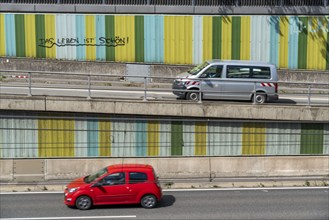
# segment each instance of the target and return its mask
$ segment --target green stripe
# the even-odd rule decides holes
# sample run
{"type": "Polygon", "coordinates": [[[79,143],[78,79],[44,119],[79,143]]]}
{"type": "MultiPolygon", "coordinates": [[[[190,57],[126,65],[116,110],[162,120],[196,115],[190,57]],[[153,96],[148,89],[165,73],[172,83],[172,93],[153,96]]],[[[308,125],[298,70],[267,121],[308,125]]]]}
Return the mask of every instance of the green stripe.
{"type": "Polygon", "coordinates": [[[46,48],[38,45],[45,45],[43,41],[45,40],[45,22],[44,15],[37,14],[35,17],[35,23],[36,29],[35,27],[36,35],[36,54],[37,58],[46,58],[46,48]]]}
{"type": "Polygon", "coordinates": [[[301,30],[298,37],[298,68],[301,69],[306,69],[307,59],[307,43],[308,25],[308,18],[306,17],[300,17],[299,20],[302,23],[298,24],[300,25],[300,30],[301,30]]]}
{"type": "MultiPolygon", "coordinates": [[[[110,38],[115,39],[115,34],[114,19],[115,19],[113,15],[109,15],[105,16],[105,32],[106,38],[110,38]]],[[[106,47],[106,60],[109,61],[115,61],[115,47],[106,47]]]]}
{"type": "Polygon", "coordinates": [[[222,29],[222,17],[213,17],[213,37],[212,35],[213,51],[212,58],[215,59],[220,59],[221,57],[221,43],[222,39],[221,35],[222,29]]]}
{"type": "Polygon", "coordinates": [[[183,127],[182,122],[172,122],[171,125],[171,155],[182,155],[183,143],[183,127]]]}
{"type": "Polygon", "coordinates": [[[15,21],[16,45],[16,56],[19,57],[25,57],[25,30],[24,19],[24,15],[20,14],[16,14],[15,17],[15,21]]]}
{"type": "Polygon", "coordinates": [[[144,16],[135,16],[135,58],[137,62],[144,62],[144,16]]]}
{"type": "Polygon", "coordinates": [[[232,59],[238,60],[240,59],[240,55],[241,37],[241,17],[232,17],[232,59]]]}
{"type": "Polygon", "coordinates": [[[300,153],[303,154],[323,154],[323,142],[324,138],[323,129],[323,124],[301,124],[301,144],[300,153]]]}

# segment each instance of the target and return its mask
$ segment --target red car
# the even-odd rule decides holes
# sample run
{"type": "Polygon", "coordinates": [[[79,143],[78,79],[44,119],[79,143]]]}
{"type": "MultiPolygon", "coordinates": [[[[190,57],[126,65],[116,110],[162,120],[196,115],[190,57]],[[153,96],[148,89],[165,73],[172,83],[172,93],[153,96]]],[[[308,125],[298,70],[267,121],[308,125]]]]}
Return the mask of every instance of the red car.
{"type": "Polygon", "coordinates": [[[86,210],[90,208],[94,205],[126,204],[140,204],[145,208],[151,208],[155,207],[162,196],[162,190],[152,166],[139,164],[120,164],[116,165],[111,165],[102,169],[95,173],[75,180],[68,184],[64,191],[65,195],[64,202],[67,206],[74,207],[82,210],[86,210]]]}

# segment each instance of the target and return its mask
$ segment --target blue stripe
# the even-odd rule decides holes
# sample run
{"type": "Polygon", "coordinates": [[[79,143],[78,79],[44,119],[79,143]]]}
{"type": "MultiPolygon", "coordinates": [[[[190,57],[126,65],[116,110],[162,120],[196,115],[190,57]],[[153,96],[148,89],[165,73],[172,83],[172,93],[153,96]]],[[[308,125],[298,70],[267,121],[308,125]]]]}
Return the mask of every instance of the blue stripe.
{"type": "MultiPolygon", "coordinates": [[[[101,43],[99,39],[101,37],[105,37],[105,16],[103,15],[97,15],[96,18],[96,44],[99,45],[101,43]]],[[[96,60],[106,60],[106,47],[104,46],[97,46],[96,49],[96,60]]]]}
{"type": "Polygon", "coordinates": [[[138,121],[137,123],[136,121],[136,156],[147,156],[147,124],[146,122],[142,122],[138,121]]]}
{"type": "Polygon", "coordinates": [[[146,15],[148,16],[144,16],[144,44],[145,49],[144,53],[145,53],[144,58],[145,62],[164,62],[164,43],[163,39],[164,31],[164,20],[163,16],[146,15]]]}
{"type": "Polygon", "coordinates": [[[299,26],[299,20],[297,16],[291,16],[289,20],[289,43],[288,48],[289,46],[288,55],[288,67],[293,69],[297,69],[298,67],[298,44],[299,26]]]}
{"type": "Polygon", "coordinates": [[[5,25],[6,43],[6,55],[9,56],[16,56],[16,45],[15,26],[15,15],[13,14],[6,14],[5,17],[5,25]]]}
{"type": "Polygon", "coordinates": [[[98,145],[98,121],[88,121],[87,123],[87,127],[88,135],[87,133],[88,151],[88,156],[96,156],[100,155],[98,153],[99,146],[98,145]]]}
{"type": "MultiPolygon", "coordinates": [[[[82,44],[84,43],[85,35],[85,16],[81,15],[77,15],[76,20],[76,33],[78,40],[79,38],[79,43],[82,44]]],[[[77,60],[86,60],[86,50],[85,46],[77,46],[77,60]]]]}
{"type": "Polygon", "coordinates": [[[278,56],[279,50],[279,44],[280,22],[280,18],[277,16],[271,16],[270,19],[270,49],[269,54],[270,52],[270,58],[269,62],[276,65],[277,66],[279,66],[279,54],[278,56]]]}

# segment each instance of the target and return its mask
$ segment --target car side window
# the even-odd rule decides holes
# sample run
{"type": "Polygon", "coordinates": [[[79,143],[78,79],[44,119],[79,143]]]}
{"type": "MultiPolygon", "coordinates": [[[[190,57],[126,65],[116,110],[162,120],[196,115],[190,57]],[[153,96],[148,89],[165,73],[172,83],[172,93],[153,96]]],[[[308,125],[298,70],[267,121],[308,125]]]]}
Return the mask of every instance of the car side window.
{"type": "Polygon", "coordinates": [[[211,66],[206,70],[205,71],[201,76],[200,78],[219,78],[221,77],[222,69],[223,68],[222,65],[213,65],[215,66],[211,66]]]}
{"type": "Polygon", "coordinates": [[[123,172],[119,172],[117,173],[113,173],[107,176],[101,180],[101,183],[104,185],[102,186],[115,185],[125,184],[125,173],[123,172]]]}
{"type": "Polygon", "coordinates": [[[146,182],[148,178],[147,179],[147,174],[142,172],[130,172],[129,175],[129,182],[130,184],[139,183],[146,182]]]}
{"type": "Polygon", "coordinates": [[[252,73],[251,78],[264,79],[269,79],[271,78],[270,67],[253,67],[252,69],[252,73]]]}
{"type": "Polygon", "coordinates": [[[250,78],[250,67],[242,66],[227,66],[227,72],[226,74],[227,78],[250,78]]]}

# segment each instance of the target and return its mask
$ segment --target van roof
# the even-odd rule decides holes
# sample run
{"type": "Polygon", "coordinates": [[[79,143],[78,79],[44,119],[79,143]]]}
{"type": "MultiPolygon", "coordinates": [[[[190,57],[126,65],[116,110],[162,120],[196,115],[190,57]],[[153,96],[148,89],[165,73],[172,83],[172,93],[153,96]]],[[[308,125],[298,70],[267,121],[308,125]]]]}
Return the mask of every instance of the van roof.
{"type": "Polygon", "coordinates": [[[267,65],[276,66],[272,64],[267,62],[258,61],[246,60],[227,60],[215,59],[211,59],[213,60],[208,60],[206,61],[210,64],[216,63],[227,64],[247,64],[252,65],[250,64],[255,65],[267,65]]]}

